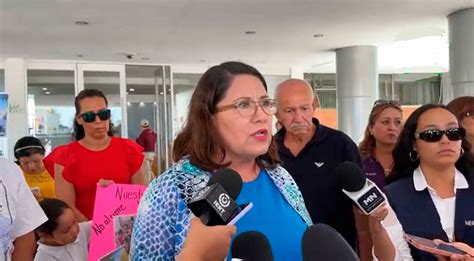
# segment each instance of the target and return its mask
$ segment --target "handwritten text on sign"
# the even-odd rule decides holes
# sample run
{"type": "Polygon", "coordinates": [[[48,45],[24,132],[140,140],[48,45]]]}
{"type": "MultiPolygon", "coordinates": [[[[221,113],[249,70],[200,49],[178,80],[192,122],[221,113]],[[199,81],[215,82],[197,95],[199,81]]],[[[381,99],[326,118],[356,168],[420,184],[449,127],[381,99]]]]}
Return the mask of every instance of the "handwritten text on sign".
{"type": "Polygon", "coordinates": [[[99,258],[108,253],[116,248],[114,240],[114,228],[113,217],[120,215],[136,215],[140,199],[146,188],[145,186],[124,184],[113,184],[105,188],[98,185],[96,195],[91,234],[91,238],[89,252],[89,261],[95,261],[99,258]]]}

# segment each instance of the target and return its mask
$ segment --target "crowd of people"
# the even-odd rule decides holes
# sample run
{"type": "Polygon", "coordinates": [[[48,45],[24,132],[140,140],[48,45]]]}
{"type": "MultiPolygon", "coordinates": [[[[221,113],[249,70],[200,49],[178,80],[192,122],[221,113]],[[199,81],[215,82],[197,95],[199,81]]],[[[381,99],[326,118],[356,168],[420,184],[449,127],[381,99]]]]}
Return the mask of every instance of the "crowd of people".
{"type": "Polygon", "coordinates": [[[369,115],[363,139],[358,146],[351,138],[341,131],[324,126],[316,117],[319,100],[312,87],[304,80],[290,79],[278,84],[274,97],[269,97],[265,79],[257,69],[240,62],[227,62],[209,68],[201,77],[190,100],[188,119],[173,143],[173,164],[155,179],[151,172],[151,163],[156,157],[155,150],[156,136],[147,120],[141,120],[142,132],[136,141],[113,136],[111,126],[111,114],[106,96],[100,91],[91,89],[81,91],[75,98],[74,141],[58,147],[46,157],[44,145],[35,137],[22,137],[14,146],[15,163],[2,158],[0,177],[0,254],[8,260],[86,260],[97,184],[107,186],[113,183],[148,185],[140,202],[132,236],[130,254],[130,260],[229,260],[233,257],[230,248],[233,239],[248,231],[258,231],[268,239],[275,260],[303,260],[301,237],[311,224],[324,223],[334,228],[363,260],[474,260],[474,146],[474,97],[458,97],[447,105],[435,104],[422,105],[412,113],[405,122],[401,102],[393,100],[376,100],[369,115]],[[234,225],[205,226],[198,217],[194,217],[188,204],[220,168],[231,168],[239,174],[243,182],[242,188],[235,201],[239,204],[252,202],[253,208],[234,225]],[[335,169],[344,162],[353,162],[385,194],[387,201],[369,215],[363,213],[343,191],[335,169]],[[421,250],[406,241],[407,234],[449,244],[464,251],[464,255],[441,256],[421,250]],[[272,136],[273,115],[281,128],[272,136]]]}

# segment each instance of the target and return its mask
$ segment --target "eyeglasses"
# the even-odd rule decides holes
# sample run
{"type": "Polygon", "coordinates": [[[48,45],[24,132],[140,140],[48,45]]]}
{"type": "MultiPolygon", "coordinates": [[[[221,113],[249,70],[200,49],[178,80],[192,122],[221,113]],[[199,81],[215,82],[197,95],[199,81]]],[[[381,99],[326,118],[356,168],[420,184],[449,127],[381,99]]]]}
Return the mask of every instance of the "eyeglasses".
{"type": "Polygon", "coordinates": [[[91,111],[87,112],[85,112],[79,115],[85,122],[90,123],[95,121],[97,115],[101,121],[109,120],[111,116],[111,112],[110,109],[104,109],[96,113],[91,111]]]}
{"type": "Polygon", "coordinates": [[[401,107],[401,105],[400,101],[394,100],[390,100],[378,99],[380,100],[376,100],[373,105],[373,108],[378,106],[385,105],[390,105],[398,107],[401,107]]]}
{"type": "Polygon", "coordinates": [[[455,141],[462,140],[465,136],[465,129],[463,128],[449,128],[451,129],[443,130],[436,130],[436,129],[424,131],[423,132],[415,133],[415,139],[419,139],[423,140],[427,142],[437,142],[441,140],[443,135],[446,134],[447,138],[451,141],[455,141]]]}
{"type": "Polygon", "coordinates": [[[245,117],[253,116],[257,112],[258,104],[266,114],[270,116],[275,114],[276,110],[276,101],[270,98],[264,98],[257,102],[250,99],[241,99],[236,101],[232,104],[221,106],[216,108],[216,112],[220,112],[225,111],[231,109],[237,109],[240,114],[245,117]]]}

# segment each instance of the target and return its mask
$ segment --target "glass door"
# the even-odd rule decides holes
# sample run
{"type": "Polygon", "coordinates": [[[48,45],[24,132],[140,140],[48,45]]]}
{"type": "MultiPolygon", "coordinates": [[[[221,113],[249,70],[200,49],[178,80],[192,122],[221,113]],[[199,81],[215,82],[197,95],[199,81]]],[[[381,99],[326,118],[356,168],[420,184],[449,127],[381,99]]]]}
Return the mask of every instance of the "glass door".
{"type": "Polygon", "coordinates": [[[73,123],[75,111],[74,106],[74,101],[76,86],[76,76],[75,78],[76,63],[30,62],[27,65],[27,106],[28,128],[28,135],[34,136],[41,140],[45,147],[47,153],[60,145],[66,144],[73,140],[73,123]]]}
{"type": "Polygon", "coordinates": [[[84,89],[97,89],[103,92],[107,98],[109,107],[112,112],[112,117],[111,117],[114,135],[124,137],[128,137],[127,128],[126,90],[125,75],[125,65],[97,64],[85,64],[81,63],[77,65],[78,77],[78,86],[77,93],[84,89]]]}
{"type": "Polygon", "coordinates": [[[157,135],[157,139],[154,157],[152,166],[154,166],[153,172],[158,174],[165,170],[170,164],[172,160],[171,151],[173,139],[172,133],[173,129],[173,113],[172,109],[174,104],[173,85],[171,79],[171,71],[170,66],[152,65],[126,65],[126,79],[128,127],[128,133],[130,138],[135,139],[139,136],[142,130],[140,124],[144,119],[148,122],[150,127],[157,135]]]}
{"type": "Polygon", "coordinates": [[[175,102],[171,68],[170,66],[154,65],[122,65],[100,64],[89,64],[81,63],[77,65],[77,88],[76,93],[84,89],[97,89],[103,91],[107,98],[109,103],[109,107],[112,111],[112,123],[114,126],[115,135],[129,138],[135,140],[141,132],[140,123],[143,120],[147,120],[152,128],[157,134],[156,155],[156,172],[160,173],[168,167],[172,160],[171,151],[173,139],[173,125],[175,121],[173,115],[172,109],[175,102]]]}
{"type": "Polygon", "coordinates": [[[164,169],[168,168],[172,161],[173,130],[173,113],[172,109],[174,106],[174,91],[170,66],[161,66],[160,70],[156,70],[154,79],[155,83],[156,108],[157,122],[157,129],[159,132],[157,135],[157,153],[163,155],[159,158],[158,165],[158,169],[161,173],[164,169]]]}

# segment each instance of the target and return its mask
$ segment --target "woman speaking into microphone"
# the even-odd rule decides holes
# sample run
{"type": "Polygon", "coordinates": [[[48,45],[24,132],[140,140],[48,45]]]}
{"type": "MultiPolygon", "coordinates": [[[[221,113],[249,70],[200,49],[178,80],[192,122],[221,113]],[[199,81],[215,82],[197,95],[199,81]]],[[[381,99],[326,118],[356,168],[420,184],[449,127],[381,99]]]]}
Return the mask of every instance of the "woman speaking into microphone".
{"type": "Polygon", "coordinates": [[[236,200],[238,204],[253,202],[253,207],[237,224],[237,235],[243,232],[254,230],[262,233],[268,238],[276,260],[301,260],[301,241],[304,231],[311,222],[300,191],[287,171],[280,166],[276,146],[273,141],[271,127],[276,104],[268,95],[264,78],[254,67],[238,62],[227,62],[210,68],[200,79],[190,101],[187,123],[174,142],[173,155],[175,163],[155,180],[151,182],[140,203],[133,234],[131,254],[132,260],[171,260],[181,252],[190,226],[191,212],[187,205],[197,192],[204,188],[210,178],[217,169],[227,167],[237,171],[244,183],[241,191],[236,200]]]}

